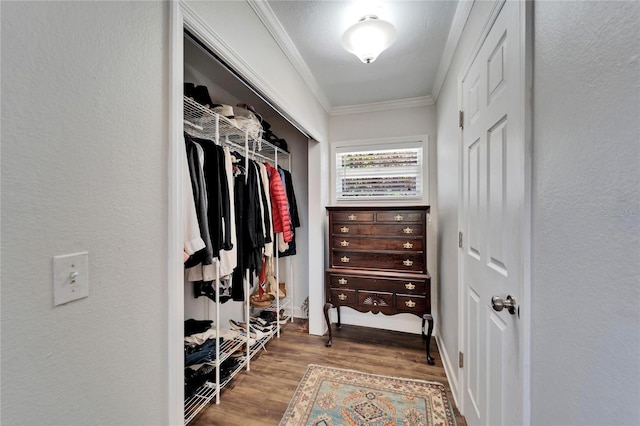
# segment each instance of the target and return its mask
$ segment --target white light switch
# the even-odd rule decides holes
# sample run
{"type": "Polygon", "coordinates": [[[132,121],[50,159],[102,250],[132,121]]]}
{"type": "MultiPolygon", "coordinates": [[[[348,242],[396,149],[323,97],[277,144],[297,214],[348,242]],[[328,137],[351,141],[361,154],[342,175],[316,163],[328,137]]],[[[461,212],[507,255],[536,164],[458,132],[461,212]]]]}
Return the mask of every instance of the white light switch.
{"type": "Polygon", "coordinates": [[[83,252],[69,255],[54,256],[53,261],[54,306],[56,306],[88,296],[88,252],[83,252]]]}

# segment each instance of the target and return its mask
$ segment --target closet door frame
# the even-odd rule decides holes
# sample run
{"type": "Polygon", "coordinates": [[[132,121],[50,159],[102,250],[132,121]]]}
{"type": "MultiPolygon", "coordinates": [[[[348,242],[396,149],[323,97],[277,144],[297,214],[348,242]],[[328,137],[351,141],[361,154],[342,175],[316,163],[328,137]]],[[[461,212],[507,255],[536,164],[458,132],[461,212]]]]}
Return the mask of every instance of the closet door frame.
{"type": "MultiPolygon", "coordinates": [[[[237,74],[268,99],[271,105],[283,113],[276,105],[287,105],[286,101],[266,82],[192,9],[182,0],[170,1],[170,81],[169,104],[169,126],[170,138],[168,150],[168,234],[167,284],[168,314],[167,356],[166,361],[168,375],[167,410],[168,425],[184,424],[184,354],[182,348],[183,344],[184,302],[183,243],[183,220],[182,209],[183,187],[181,183],[183,168],[181,159],[184,154],[183,129],[184,33],[186,29],[208,47],[237,74]]],[[[311,134],[298,125],[294,125],[304,134],[311,134]]],[[[284,113],[293,124],[296,120],[284,113]]]]}

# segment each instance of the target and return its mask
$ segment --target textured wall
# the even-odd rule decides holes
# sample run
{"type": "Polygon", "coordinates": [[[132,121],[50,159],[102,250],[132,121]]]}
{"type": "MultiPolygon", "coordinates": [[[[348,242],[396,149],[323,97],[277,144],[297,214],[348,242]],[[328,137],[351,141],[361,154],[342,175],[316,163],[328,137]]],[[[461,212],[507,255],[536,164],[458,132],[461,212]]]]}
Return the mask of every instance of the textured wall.
{"type": "Polygon", "coordinates": [[[640,249],[640,171],[640,106],[639,102],[640,2],[537,2],[535,6],[534,88],[533,205],[532,420],[535,425],[640,425],[640,249]]]}
{"type": "Polygon", "coordinates": [[[159,425],[166,421],[167,399],[166,321],[167,185],[167,78],[168,4],[156,2],[115,3],[105,2],[2,2],[2,170],[2,347],[2,425],[76,425],[99,424],[122,425],[159,425]],[[89,297],[53,308],[52,290],[52,255],[89,251],[89,297]]]}

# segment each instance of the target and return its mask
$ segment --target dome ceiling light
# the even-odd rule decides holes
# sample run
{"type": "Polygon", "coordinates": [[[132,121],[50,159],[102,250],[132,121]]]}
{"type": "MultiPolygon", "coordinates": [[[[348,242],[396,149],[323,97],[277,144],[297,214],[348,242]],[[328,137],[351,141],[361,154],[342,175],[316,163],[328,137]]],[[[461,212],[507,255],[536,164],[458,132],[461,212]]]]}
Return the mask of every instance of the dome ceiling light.
{"type": "Polygon", "coordinates": [[[359,22],[353,25],[346,30],[342,37],[342,44],[345,50],[355,55],[364,63],[370,63],[374,61],[380,53],[392,45],[396,37],[396,31],[394,26],[390,23],[380,19],[375,15],[366,15],[359,20],[359,22]]]}

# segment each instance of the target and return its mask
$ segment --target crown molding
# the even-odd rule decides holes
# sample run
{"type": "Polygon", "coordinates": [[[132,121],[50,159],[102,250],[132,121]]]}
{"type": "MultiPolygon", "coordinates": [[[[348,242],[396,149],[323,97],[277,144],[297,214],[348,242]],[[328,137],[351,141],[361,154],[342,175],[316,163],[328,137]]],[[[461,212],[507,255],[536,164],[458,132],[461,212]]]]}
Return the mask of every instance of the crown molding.
{"type": "Polygon", "coordinates": [[[434,82],[431,96],[436,103],[441,88],[447,74],[465,26],[475,0],[463,0],[458,3],[446,43],[436,75],[434,82]]]}
{"type": "Polygon", "coordinates": [[[331,107],[330,116],[336,116],[383,111],[411,108],[434,105],[435,103],[434,99],[430,95],[419,97],[402,99],[389,101],[384,101],[372,103],[345,106],[331,107]]]}
{"type": "Polygon", "coordinates": [[[325,111],[329,113],[332,107],[330,102],[326,96],[293,42],[278,19],[268,3],[263,0],[246,0],[255,13],[289,60],[295,69],[305,82],[325,111]]]}

